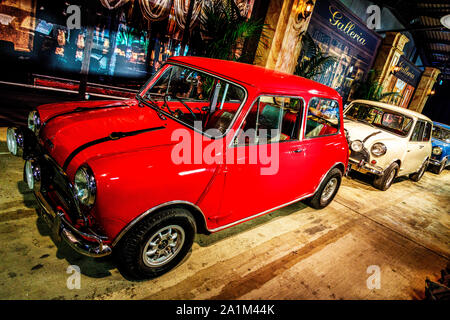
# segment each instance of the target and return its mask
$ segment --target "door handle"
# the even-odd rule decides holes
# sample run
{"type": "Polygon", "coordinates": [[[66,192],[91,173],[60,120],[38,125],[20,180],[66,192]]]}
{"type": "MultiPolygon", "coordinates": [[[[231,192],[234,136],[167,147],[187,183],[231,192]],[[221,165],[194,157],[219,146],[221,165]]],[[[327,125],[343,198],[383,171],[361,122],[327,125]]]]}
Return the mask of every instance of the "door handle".
{"type": "Polygon", "coordinates": [[[419,145],[419,149],[425,148],[424,147],[422,144],[420,147],[419,145]]]}
{"type": "Polygon", "coordinates": [[[292,153],[300,153],[304,150],[301,148],[300,148],[293,150],[292,153]]]}

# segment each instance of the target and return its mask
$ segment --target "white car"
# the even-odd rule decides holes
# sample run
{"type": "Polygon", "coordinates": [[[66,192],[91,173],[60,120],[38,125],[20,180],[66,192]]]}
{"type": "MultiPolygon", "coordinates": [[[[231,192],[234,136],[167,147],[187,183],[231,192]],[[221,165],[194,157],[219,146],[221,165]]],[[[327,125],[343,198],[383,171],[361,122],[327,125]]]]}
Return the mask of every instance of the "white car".
{"type": "Polygon", "coordinates": [[[387,190],[396,177],[408,175],[414,181],[420,181],[427,167],[432,148],[431,135],[433,125],[431,120],[422,114],[406,109],[384,103],[364,100],[355,100],[344,110],[344,127],[347,131],[350,150],[349,169],[375,175],[373,186],[381,190],[387,190]]]}

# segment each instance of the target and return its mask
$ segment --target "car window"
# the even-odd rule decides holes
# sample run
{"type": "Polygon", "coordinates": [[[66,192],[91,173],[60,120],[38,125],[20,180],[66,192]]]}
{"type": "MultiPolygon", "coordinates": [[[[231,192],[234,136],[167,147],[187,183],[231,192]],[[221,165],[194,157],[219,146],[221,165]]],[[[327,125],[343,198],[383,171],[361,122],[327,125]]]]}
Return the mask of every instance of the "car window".
{"type": "Polygon", "coordinates": [[[422,141],[422,139],[425,127],[425,123],[424,122],[419,120],[416,124],[413,131],[410,141],[414,141],[416,142],[418,141],[422,141]]]}
{"type": "Polygon", "coordinates": [[[446,142],[450,140],[450,130],[448,130],[442,127],[438,126],[434,125],[436,126],[433,126],[432,136],[435,140],[436,139],[446,142]]]}
{"type": "Polygon", "coordinates": [[[308,110],[307,120],[305,134],[306,137],[309,138],[334,134],[339,133],[340,119],[339,105],[337,101],[328,99],[314,97],[310,100],[308,110]]]}
{"type": "Polygon", "coordinates": [[[298,98],[267,96],[261,96],[255,102],[245,120],[243,125],[236,138],[235,145],[247,145],[271,143],[283,141],[298,140],[299,136],[299,130],[301,126],[301,121],[303,106],[303,100],[298,98]]]}
{"type": "Polygon", "coordinates": [[[423,141],[430,141],[432,128],[432,124],[428,122],[426,122],[426,126],[424,132],[423,141]]]}

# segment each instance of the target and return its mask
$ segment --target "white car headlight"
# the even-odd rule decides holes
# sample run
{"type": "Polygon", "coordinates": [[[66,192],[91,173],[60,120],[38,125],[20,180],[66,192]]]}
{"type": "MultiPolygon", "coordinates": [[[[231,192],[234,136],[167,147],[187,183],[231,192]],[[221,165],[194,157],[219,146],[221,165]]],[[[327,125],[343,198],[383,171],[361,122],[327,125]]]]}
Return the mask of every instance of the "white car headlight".
{"type": "Polygon", "coordinates": [[[434,148],[433,146],[432,153],[435,155],[441,155],[442,153],[442,148],[435,146],[434,148]]]}
{"type": "Polygon", "coordinates": [[[359,152],[363,150],[363,144],[360,140],[356,140],[351,143],[350,148],[355,152],[359,152]]]}
{"type": "Polygon", "coordinates": [[[17,128],[9,127],[7,130],[7,145],[9,152],[15,156],[20,156],[20,154],[23,149],[23,135],[19,132],[17,128]]]}
{"type": "Polygon", "coordinates": [[[39,131],[41,124],[40,116],[39,115],[37,111],[33,111],[29,113],[28,118],[28,128],[32,131],[36,133],[39,131]]]}
{"type": "Polygon", "coordinates": [[[74,185],[76,196],[79,202],[83,205],[89,207],[93,206],[95,201],[96,191],[96,184],[93,172],[88,166],[84,165],[77,170],[74,180],[74,185]]]}
{"type": "Polygon", "coordinates": [[[386,146],[383,143],[379,142],[377,143],[375,143],[371,148],[371,152],[374,156],[378,157],[383,155],[386,154],[387,150],[386,146]]]}

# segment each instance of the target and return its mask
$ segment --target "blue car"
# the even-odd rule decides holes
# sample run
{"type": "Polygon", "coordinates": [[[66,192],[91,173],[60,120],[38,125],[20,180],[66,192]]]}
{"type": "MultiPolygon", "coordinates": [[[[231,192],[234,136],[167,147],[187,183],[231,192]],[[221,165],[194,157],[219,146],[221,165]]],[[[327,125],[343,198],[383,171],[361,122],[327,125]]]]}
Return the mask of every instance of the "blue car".
{"type": "Polygon", "coordinates": [[[433,123],[432,140],[432,154],[429,162],[431,171],[439,175],[446,167],[450,165],[450,126],[442,123],[435,122],[433,123]]]}

